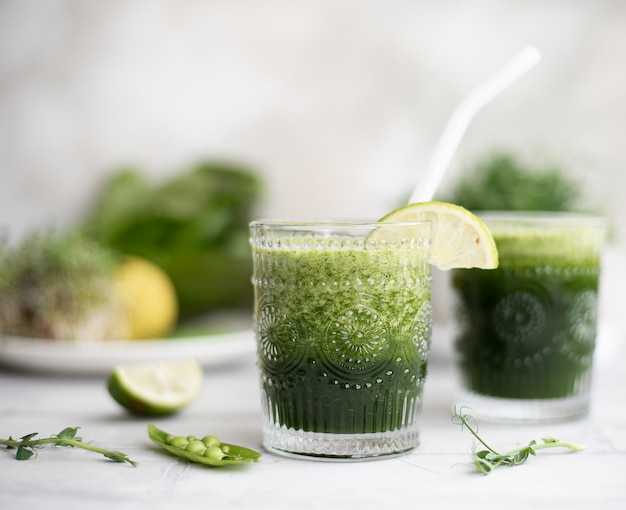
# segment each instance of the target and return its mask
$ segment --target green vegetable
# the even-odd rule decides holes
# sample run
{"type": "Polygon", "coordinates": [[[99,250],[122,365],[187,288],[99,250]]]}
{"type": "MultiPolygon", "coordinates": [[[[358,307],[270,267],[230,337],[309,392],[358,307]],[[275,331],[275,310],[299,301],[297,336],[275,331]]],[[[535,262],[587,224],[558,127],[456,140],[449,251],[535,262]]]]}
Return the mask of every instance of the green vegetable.
{"type": "Polygon", "coordinates": [[[187,318],[220,308],[247,307],[252,303],[252,287],[250,283],[252,263],[248,240],[248,225],[260,191],[260,181],[249,168],[227,164],[206,162],[200,164],[160,185],[153,185],[144,179],[136,169],[126,169],[118,172],[107,182],[83,226],[85,232],[98,241],[120,252],[142,256],[163,268],[173,281],[179,299],[181,318],[187,318]]]}
{"type": "Polygon", "coordinates": [[[28,434],[15,441],[11,436],[7,439],[0,439],[0,445],[6,446],[7,449],[16,449],[16,460],[26,460],[37,454],[35,450],[50,443],[55,446],[76,447],[100,454],[116,462],[126,462],[135,467],[139,464],[130,459],[127,454],[121,452],[108,450],[88,444],[83,442],[81,437],[76,436],[79,427],[67,427],[58,434],[47,438],[35,439],[38,433],[34,433],[28,434]]]}
{"type": "Polygon", "coordinates": [[[159,429],[152,424],[148,424],[148,433],[151,440],[172,454],[193,462],[214,466],[223,466],[243,463],[256,462],[260,459],[261,454],[253,450],[240,446],[220,442],[216,436],[205,436],[201,441],[192,436],[174,436],[159,429]]]}
{"type": "Polygon", "coordinates": [[[202,442],[208,447],[219,446],[221,443],[219,439],[215,436],[211,435],[207,435],[202,438],[202,442]]]}
{"type": "Polygon", "coordinates": [[[15,246],[0,246],[0,332],[29,337],[76,339],[87,337],[96,339],[119,337],[127,331],[118,331],[119,303],[115,297],[112,279],[117,266],[117,256],[110,250],[75,232],[62,233],[51,230],[34,231],[15,246]]]}
{"type": "Polygon", "coordinates": [[[496,152],[466,168],[462,174],[457,185],[445,200],[458,204],[472,211],[499,210],[566,211],[576,210],[582,194],[579,184],[567,178],[565,171],[558,164],[529,164],[513,153],[502,151],[496,152]]]}
{"type": "Polygon", "coordinates": [[[504,453],[499,453],[487,444],[478,434],[478,424],[476,420],[472,415],[463,412],[464,408],[462,407],[457,411],[455,406],[453,418],[453,422],[468,430],[486,449],[477,451],[475,449],[472,454],[473,464],[477,470],[486,475],[499,466],[506,466],[511,467],[523,464],[532,455],[536,455],[536,452],[543,449],[562,447],[567,448],[573,451],[580,451],[586,449],[585,445],[579,445],[562,441],[552,438],[542,438],[540,442],[533,440],[526,446],[513,449],[504,453]]]}

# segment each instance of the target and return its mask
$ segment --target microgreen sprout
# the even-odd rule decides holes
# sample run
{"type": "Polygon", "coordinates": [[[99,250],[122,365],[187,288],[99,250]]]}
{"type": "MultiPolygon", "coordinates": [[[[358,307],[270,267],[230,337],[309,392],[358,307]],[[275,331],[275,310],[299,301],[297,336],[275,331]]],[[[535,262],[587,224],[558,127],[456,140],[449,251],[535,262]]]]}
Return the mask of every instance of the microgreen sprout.
{"type": "Polygon", "coordinates": [[[57,434],[50,437],[37,439],[36,440],[37,432],[28,434],[22,437],[18,440],[12,438],[4,439],[0,438],[0,444],[10,450],[16,449],[16,460],[27,460],[36,455],[37,449],[49,444],[55,446],[76,447],[96,453],[100,454],[116,462],[126,462],[135,467],[139,464],[130,459],[127,454],[102,448],[83,442],[82,438],[76,435],[79,427],[67,427],[57,434]]]}
{"type": "Polygon", "coordinates": [[[490,473],[496,468],[500,466],[504,466],[511,467],[523,464],[532,455],[536,455],[537,451],[550,448],[563,447],[575,452],[585,450],[586,446],[562,441],[551,437],[541,438],[540,442],[533,440],[529,442],[527,446],[519,447],[503,453],[498,452],[486,443],[478,433],[478,422],[473,416],[465,411],[468,408],[462,407],[458,409],[455,407],[452,419],[453,423],[457,424],[469,431],[474,437],[485,449],[480,450],[474,449],[472,453],[473,464],[477,470],[486,475],[490,473]]]}

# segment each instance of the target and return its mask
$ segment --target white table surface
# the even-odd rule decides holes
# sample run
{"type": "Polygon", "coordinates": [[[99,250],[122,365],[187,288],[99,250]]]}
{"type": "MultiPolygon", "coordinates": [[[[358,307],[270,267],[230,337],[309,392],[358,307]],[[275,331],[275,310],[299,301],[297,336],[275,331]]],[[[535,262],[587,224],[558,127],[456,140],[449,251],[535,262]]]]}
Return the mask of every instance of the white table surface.
{"type": "MultiPolygon", "coordinates": [[[[260,463],[226,468],[212,468],[184,462],[163,452],[149,441],[146,430],[148,419],[128,416],[107,393],[104,377],[67,377],[0,368],[0,437],[18,437],[35,431],[48,436],[68,426],[81,426],[80,435],[95,444],[128,453],[140,466],[114,463],[96,454],[76,449],[45,447],[36,458],[18,462],[10,450],[0,449],[0,508],[59,509],[124,508],[271,508],[275,510],[286,508],[446,508],[445,503],[465,510],[495,505],[507,508],[626,508],[626,380],[624,339],[607,334],[601,339],[596,365],[591,416],[571,423],[529,426],[509,426],[481,423],[481,433],[494,447],[504,450],[547,435],[589,446],[586,452],[545,451],[516,468],[501,468],[486,477],[468,467],[473,441],[468,432],[451,423],[450,408],[454,398],[454,371],[446,350],[433,349],[421,419],[421,446],[407,456],[367,462],[335,463],[285,458],[264,452],[260,463]]],[[[261,449],[260,409],[257,372],[253,355],[244,355],[239,362],[218,368],[207,369],[205,389],[198,400],[178,415],[154,420],[159,427],[176,434],[217,435],[224,441],[261,449]]]]}

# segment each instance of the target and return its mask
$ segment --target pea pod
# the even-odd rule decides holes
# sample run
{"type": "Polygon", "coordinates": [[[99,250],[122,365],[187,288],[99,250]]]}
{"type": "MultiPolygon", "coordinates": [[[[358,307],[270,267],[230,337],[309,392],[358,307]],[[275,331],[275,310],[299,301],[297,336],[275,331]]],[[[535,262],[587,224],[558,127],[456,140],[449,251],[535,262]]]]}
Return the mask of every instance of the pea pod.
{"type": "Polygon", "coordinates": [[[211,445],[207,447],[205,453],[200,453],[197,449],[193,448],[190,450],[186,449],[186,445],[175,446],[176,442],[174,440],[184,436],[174,436],[158,428],[154,425],[150,423],[148,426],[148,433],[151,440],[155,443],[174,455],[193,462],[214,466],[223,466],[242,463],[257,462],[261,456],[259,452],[240,446],[227,443],[216,443],[217,438],[214,438],[211,445]]]}

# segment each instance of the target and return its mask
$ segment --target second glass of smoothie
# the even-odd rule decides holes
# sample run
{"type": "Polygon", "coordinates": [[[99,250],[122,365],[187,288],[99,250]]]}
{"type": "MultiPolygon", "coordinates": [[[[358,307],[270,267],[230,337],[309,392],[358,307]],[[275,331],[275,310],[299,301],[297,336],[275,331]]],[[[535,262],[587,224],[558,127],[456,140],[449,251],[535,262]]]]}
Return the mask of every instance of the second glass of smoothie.
{"type": "Polygon", "coordinates": [[[431,333],[431,269],[428,257],[432,226],[427,222],[391,223],[331,223],[263,222],[251,223],[251,241],[254,263],[255,321],[264,423],[264,448],[277,453],[327,460],[353,460],[377,458],[409,452],[419,444],[418,418],[426,372],[431,333]]]}
{"type": "Polygon", "coordinates": [[[458,404],[470,407],[475,416],[498,421],[521,422],[559,421],[581,417],[588,413],[592,363],[597,333],[597,311],[601,253],[605,234],[605,225],[603,219],[572,213],[493,212],[478,214],[492,233],[499,253],[499,268],[489,271],[473,269],[453,271],[453,285],[458,303],[456,312],[457,334],[456,342],[461,388],[458,404]]]}

